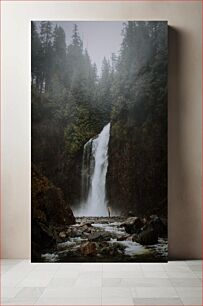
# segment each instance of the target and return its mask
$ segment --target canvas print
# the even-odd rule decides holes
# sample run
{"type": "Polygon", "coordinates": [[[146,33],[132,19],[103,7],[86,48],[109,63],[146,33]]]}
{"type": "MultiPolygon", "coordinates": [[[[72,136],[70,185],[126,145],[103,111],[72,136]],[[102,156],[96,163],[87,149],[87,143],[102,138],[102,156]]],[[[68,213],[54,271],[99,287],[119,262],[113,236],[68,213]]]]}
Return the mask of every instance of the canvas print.
{"type": "Polygon", "coordinates": [[[168,26],[166,21],[57,21],[32,21],[31,26],[31,119],[32,123],[31,134],[31,180],[32,184],[31,197],[31,248],[32,262],[167,262],[168,243],[167,238],[167,72],[168,50],[168,26]]]}

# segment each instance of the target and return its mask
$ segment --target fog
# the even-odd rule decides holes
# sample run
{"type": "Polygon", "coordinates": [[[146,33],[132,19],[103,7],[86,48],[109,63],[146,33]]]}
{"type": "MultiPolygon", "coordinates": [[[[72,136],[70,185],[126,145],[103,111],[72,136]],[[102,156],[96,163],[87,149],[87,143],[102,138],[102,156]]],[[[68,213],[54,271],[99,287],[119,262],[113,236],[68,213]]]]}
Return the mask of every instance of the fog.
{"type": "MultiPolygon", "coordinates": [[[[121,34],[123,22],[117,21],[52,21],[53,25],[54,24],[60,25],[64,30],[66,35],[66,40],[67,44],[70,44],[74,24],[77,24],[79,33],[83,41],[83,46],[87,49],[89,54],[92,61],[96,63],[98,70],[100,74],[102,61],[104,57],[110,59],[112,53],[118,54],[122,40],[121,34]]],[[[39,26],[40,22],[35,22],[39,26]]]]}

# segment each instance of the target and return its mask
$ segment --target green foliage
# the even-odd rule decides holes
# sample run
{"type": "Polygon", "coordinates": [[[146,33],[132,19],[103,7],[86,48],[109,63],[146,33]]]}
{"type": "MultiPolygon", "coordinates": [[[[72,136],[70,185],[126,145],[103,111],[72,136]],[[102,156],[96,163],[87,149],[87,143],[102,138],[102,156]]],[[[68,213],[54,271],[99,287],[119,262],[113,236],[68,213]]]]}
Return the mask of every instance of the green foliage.
{"type": "Polygon", "coordinates": [[[123,36],[123,41],[114,77],[111,119],[112,123],[110,144],[109,151],[109,164],[107,182],[109,200],[112,206],[125,210],[133,208],[137,213],[144,214],[148,214],[159,211],[162,214],[166,214],[167,180],[167,24],[163,22],[129,22],[124,25],[123,36]]]}
{"type": "Polygon", "coordinates": [[[111,121],[111,134],[109,148],[109,162],[107,178],[108,197],[110,205],[121,209],[136,208],[137,212],[153,211],[153,207],[159,207],[161,212],[166,207],[167,179],[167,55],[167,26],[165,22],[146,22],[127,22],[123,28],[123,40],[119,55],[112,54],[110,61],[104,57],[100,78],[97,74],[97,67],[91,60],[87,50],[83,50],[83,43],[80,37],[77,25],[73,27],[72,42],[67,46],[64,31],[61,27],[48,22],[41,22],[39,30],[33,21],[32,26],[32,161],[41,169],[44,174],[63,190],[67,199],[72,203],[78,201],[83,147],[88,140],[98,134],[104,125],[111,121]]]}

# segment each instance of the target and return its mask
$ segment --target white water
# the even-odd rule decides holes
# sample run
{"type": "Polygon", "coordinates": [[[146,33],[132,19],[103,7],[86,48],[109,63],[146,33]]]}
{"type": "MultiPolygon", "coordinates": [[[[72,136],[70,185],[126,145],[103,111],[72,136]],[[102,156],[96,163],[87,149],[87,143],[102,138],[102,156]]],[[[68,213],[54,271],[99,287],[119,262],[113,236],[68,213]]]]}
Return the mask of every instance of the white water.
{"type": "MultiPolygon", "coordinates": [[[[115,245],[115,248],[118,248],[118,245],[121,245],[124,249],[124,255],[132,257],[139,255],[146,255],[152,253],[154,253],[160,256],[166,257],[168,255],[167,248],[168,250],[167,239],[159,238],[159,244],[143,246],[138,243],[133,241],[127,240],[119,241],[116,237],[109,240],[111,241],[106,241],[106,243],[115,245]]],[[[57,243],[57,251],[51,254],[50,253],[42,254],[42,258],[47,262],[55,262],[60,261],[60,255],[62,257],[70,252],[74,252],[80,248],[81,243],[88,241],[87,237],[82,238],[80,237],[71,237],[68,241],[61,243],[57,243]]],[[[106,223],[92,223],[92,226],[101,230],[101,232],[105,231],[110,233],[115,234],[121,237],[127,235],[124,228],[121,226],[122,222],[108,222],[106,223]]],[[[73,228],[80,227],[80,224],[70,226],[73,228]]]]}
{"type": "Polygon", "coordinates": [[[92,227],[95,227],[101,229],[101,231],[106,231],[112,233],[114,233],[121,236],[126,236],[126,233],[124,228],[119,226],[122,224],[118,222],[113,222],[115,223],[106,223],[108,224],[104,223],[105,224],[99,223],[101,224],[94,223],[93,222],[92,227]]]}
{"type": "Polygon", "coordinates": [[[82,176],[82,206],[79,211],[75,212],[77,216],[107,216],[107,211],[106,188],[106,176],[108,164],[108,147],[110,132],[110,123],[108,123],[103,129],[96,139],[91,139],[85,144],[84,149],[83,155],[82,176]]]}

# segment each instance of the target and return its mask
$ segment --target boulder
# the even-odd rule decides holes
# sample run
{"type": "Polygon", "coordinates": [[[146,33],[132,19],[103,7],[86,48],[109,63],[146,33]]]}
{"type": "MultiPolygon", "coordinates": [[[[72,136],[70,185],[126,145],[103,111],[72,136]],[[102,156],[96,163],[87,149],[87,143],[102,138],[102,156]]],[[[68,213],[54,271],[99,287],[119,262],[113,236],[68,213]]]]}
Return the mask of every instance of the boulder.
{"type": "Polygon", "coordinates": [[[125,222],[120,225],[125,228],[125,231],[129,234],[131,234],[138,233],[141,229],[143,225],[143,224],[142,220],[138,217],[132,217],[128,218],[125,222]]]}
{"type": "Polygon", "coordinates": [[[104,256],[115,256],[123,253],[123,252],[125,248],[126,247],[120,244],[115,242],[116,243],[111,244],[107,244],[103,243],[104,244],[100,246],[102,247],[98,250],[98,253],[104,256]]]}
{"type": "Polygon", "coordinates": [[[56,242],[53,235],[52,231],[49,228],[49,227],[41,223],[36,221],[37,220],[32,219],[32,236],[31,234],[32,246],[31,251],[32,257],[32,261],[38,260],[37,261],[41,260],[41,254],[47,250],[56,246],[56,242]]]}
{"type": "Polygon", "coordinates": [[[84,231],[90,233],[91,231],[91,227],[87,225],[82,226],[80,228],[82,229],[83,233],[84,231]]]}
{"type": "Polygon", "coordinates": [[[152,229],[148,228],[149,229],[144,230],[138,235],[133,235],[133,236],[132,240],[137,242],[143,245],[152,245],[157,243],[158,241],[158,235],[156,231],[152,229]]]}
{"type": "Polygon", "coordinates": [[[126,241],[133,241],[133,236],[137,234],[132,234],[134,235],[129,235],[126,239],[126,241]]]}
{"type": "Polygon", "coordinates": [[[122,241],[129,240],[127,239],[132,236],[129,235],[124,235],[120,236],[117,236],[117,241],[122,241]]]}
{"type": "Polygon", "coordinates": [[[66,232],[67,236],[72,237],[70,238],[81,237],[83,235],[83,231],[81,229],[73,228],[69,228],[66,232]]]}
{"type": "Polygon", "coordinates": [[[57,244],[57,250],[62,251],[72,249],[76,244],[75,242],[67,241],[66,242],[60,243],[57,244]]]}
{"type": "Polygon", "coordinates": [[[128,217],[134,217],[136,215],[132,212],[134,211],[129,211],[128,213],[128,217]]]}
{"type": "Polygon", "coordinates": [[[163,221],[156,215],[152,215],[151,217],[150,215],[150,220],[148,224],[148,226],[152,229],[156,231],[159,237],[166,237],[167,235],[167,225],[163,223],[163,221]]]}
{"type": "MultiPolygon", "coordinates": [[[[138,239],[138,234],[134,234],[129,237],[130,239],[131,237],[131,241],[136,242],[137,242],[139,238],[138,239]]],[[[129,240],[129,239],[128,238],[128,240],[129,240]]]]}
{"type": "Polygon", "coordinates": [[[82,244],[80,248],[81,253],[86,256],[95,256],[97,253],[96,243],[92,242],[87,242],[83,244],[82,244]]]}
{"type": "Polygon", "coordinates": [[[102,241],[106,241],[111,239],[112,237],[111,233],[109,233],[104,231],[102,232],[96,232],[92,234],[89,235],[88,238],[89,241],[97,241],[95,242],[102,241]]]}
{"type": "Polygon", "coordinates": [[[100,254],[106,256],[113,256],[118,255],[119,251],[118,253],[118,249],[111,246],[107,246],[109,247],[104,247],[100,250],[100,254]]]}
{"type": "Polygon", "coordinates": [[[70,229],[69,227],[66,231],[66,235],[69,236],[71,235],[72,231],[71,227],[70,229]]]}
{"type": "Polygon", "coordinates": [[[92,227],[92,224],[89,222],[87,221],[82,223],[79,225],[83,227],[85,226],[86,227],[92,227]]]}
{"type": "Polygon", "coordinates": [[[66,233],[64,231],[59,233],[59,237],[63,239],[66,238],[66,233]]]}

